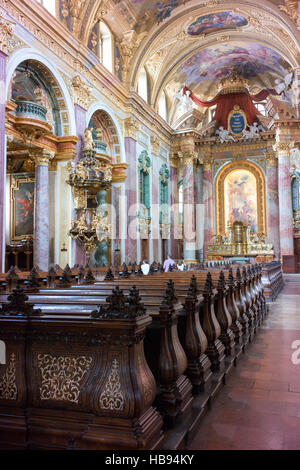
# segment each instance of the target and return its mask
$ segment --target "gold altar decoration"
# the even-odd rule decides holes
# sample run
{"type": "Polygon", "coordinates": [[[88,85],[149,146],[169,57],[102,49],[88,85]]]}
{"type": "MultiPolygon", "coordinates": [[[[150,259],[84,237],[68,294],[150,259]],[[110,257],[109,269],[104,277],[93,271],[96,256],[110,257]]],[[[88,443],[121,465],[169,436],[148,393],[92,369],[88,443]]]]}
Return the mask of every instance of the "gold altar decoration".
{"type": "Polygon", "coordinates": [[[237,72],[233,71],[232,71],[228,77],[222,79],[219,84],[217,88],[219,93],[224,94],[236,93],[241,92],[243,93],[249,89],[250,84],[249,80],[246,79],[240,76],[237,72]]]}
{"type": "Polygon", "coordinates": [[[247,170],[254,175],[256,180],[257,196],[257,232],[266,234],[266,219],[265,196],[265,179],[262,171],[257,165],[247,160],[236,160],[238,161],[233,161],[223,167],[217,176],[215,186],[216,216],[216,231],[217,235],[225,236],[226,229],[225,212],[225,207],[224,186],[226,177],[234,170],[247,170]]]}
{"type": "Polygon", "coordinates": [[[240,221],[235,221],[232,225],[228,224],[227,228],[227,232],[224,236],[220,235],[216,235],[215,244],[211,245],[208,245],[207,255],[208,257],[215,256],[245,256],[274,255],[273,245],[265,242],[265,233],[251,233],[251,229],[250,225],[247,225],[240,221]]]}

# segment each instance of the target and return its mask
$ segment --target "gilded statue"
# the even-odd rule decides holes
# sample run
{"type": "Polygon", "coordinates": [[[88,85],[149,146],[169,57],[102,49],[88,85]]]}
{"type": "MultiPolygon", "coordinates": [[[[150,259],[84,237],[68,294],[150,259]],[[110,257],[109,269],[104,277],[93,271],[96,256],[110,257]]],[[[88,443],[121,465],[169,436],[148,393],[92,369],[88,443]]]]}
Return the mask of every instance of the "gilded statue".
{"type": "Polygon", "coordinates": [[[85,139],[85,143],[84,150],[93,150],[94,148],[94,143],[92,135],[92,131],[91,130],[87,128],[84,133],[85,139]]]}

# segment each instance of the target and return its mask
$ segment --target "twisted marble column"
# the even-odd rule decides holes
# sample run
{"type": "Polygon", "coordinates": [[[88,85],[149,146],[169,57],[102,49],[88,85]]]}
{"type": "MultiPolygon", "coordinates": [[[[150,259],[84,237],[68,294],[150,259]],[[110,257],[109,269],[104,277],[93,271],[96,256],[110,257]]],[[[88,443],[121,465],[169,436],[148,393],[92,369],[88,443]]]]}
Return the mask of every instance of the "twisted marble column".
{"type": "Polygon", "coordinates": [[[279,212],[278,189],[278,176],[277,169],[278,163],[276,155],[271,152],[266,154],[267,166],[267,190],[268,212],[267,210],[268,218],[267,222],[268,224],[268,232],[267,234],[269,243],[272,243],[274,248],[275,258],[279,260],[280,254],[280,246],[279,223],[279,212]]]}
{"type": "Polygon", "coordinates": [[[203,253],[204,259],[207,259],[207,249],[208,245],[213,243],[213,194],[212,171],[212,158],[204,159],[203,166],[203,193],[204,215],[204,240],[203,253]]]}
{"type": "Polygon", "coordinates": [[[278,160],[278,187],[279,209],[279,219],[280,241],[280,250],[281,256],[294,255],[294,238],[293,222],[292,199],[291,190],[290,167],[290,144],[287,142],[278,142],[274,148],[277,152],[278,160]]]}
{"type": "Polygon", "coordinates": [[[184,259],[186,263],[196,262],[196,248],[195,225],[195,201],[194,178],[194,154],[186,154],[183,159],[183,189],[184,211],[184,259]]]}
{"type": "Polygon", "coordinates": [[[34,265],[37,265],[41,271],[48,271],[49,263],[49,185],[48,166],[50,161],[54,156],[54,152],[47,150],[41,150],[35,154],[35,175],[36,179],[35,188],[35,203],[34,226],[34,265]]]}
{"type": "Polygon", "coordinates": [[[196,214],[196,225],[197,235],[199,243],[197,243],[196,250],[196,256],[198,261],[203,262],[203,246],[204,234],[203,199],[203,161],[202,163],[198,163],[196,168],[194,185],[195,187],[195,192],[196,214]]]}

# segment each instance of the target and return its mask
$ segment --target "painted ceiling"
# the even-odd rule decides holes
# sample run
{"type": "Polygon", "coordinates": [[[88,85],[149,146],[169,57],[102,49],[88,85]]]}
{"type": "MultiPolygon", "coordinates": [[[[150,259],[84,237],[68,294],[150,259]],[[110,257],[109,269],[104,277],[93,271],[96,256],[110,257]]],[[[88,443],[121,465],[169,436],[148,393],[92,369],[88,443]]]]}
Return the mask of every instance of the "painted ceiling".
{"type": "Polygon", "coordinates": [[[275,79],[282,77],[286,74],[289,68],[289,64],[275,51],[258,43],[248,42],[233,41],[231,42],[223,43],[203,49],[191,56],[180,65],[174,73],[173,79],[180,83],[184,83],[193,90],[195,90],[203,96],[214,96],[217,92],[216,87],[222,78],[227,77],[234,68],[242,77],[249,79],[251,84],[260,88],[264,87],[269,88],[275,86],[275,79]]]}

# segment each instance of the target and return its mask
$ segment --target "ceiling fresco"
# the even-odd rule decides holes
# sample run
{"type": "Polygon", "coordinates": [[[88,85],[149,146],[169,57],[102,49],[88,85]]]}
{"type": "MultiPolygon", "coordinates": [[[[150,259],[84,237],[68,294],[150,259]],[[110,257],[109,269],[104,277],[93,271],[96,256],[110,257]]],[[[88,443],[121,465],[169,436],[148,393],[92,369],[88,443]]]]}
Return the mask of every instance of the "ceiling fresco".
{"type": "Polygon", "coordinates": [[[189,35],[195,36],[197,35],[213,33],[230,29],[235,29],[238,27],[244,26],[248,24],[248,21],[242,15],[236,14],[231,11],[226,11],[222,12],[205,15],[200,17],[194,22],[190,25],[187,31],[189,35]]]}
{"type": "Polygon", "coordinates": [[[260,44],[252,42],[242,42],[234,41],[208,47],[194,54],[181,64],[173,76],[174,80],[180,83],[184,83],[193,90],[197,89],[198,93],[213,96],[216,92],[216,86],[222,78],[227,77],[234,68],[242,77],[249,79],[252,85],[268,87],[272,87],[275,83],[275,79],[286,74],[289,68],[289,64],[281,58],[277,52],[260,44]]]}

